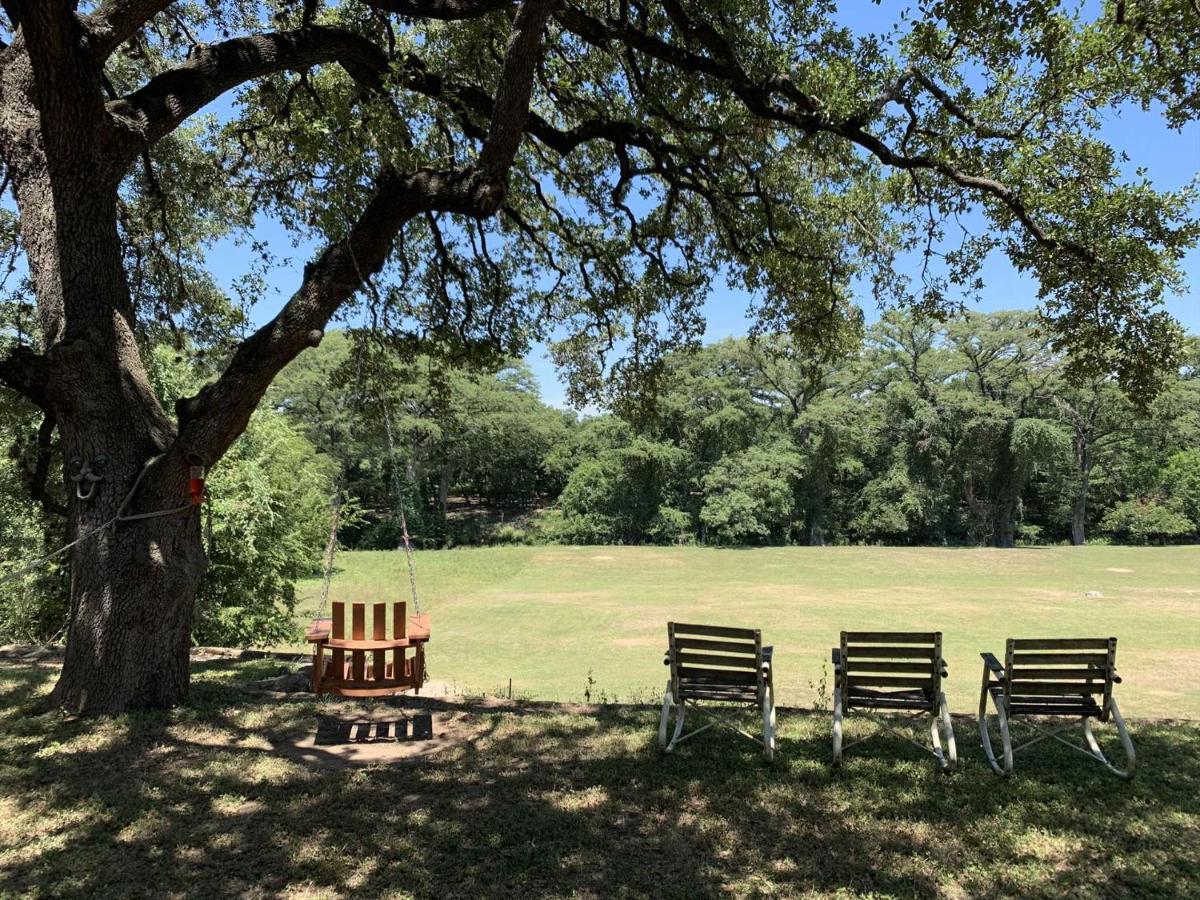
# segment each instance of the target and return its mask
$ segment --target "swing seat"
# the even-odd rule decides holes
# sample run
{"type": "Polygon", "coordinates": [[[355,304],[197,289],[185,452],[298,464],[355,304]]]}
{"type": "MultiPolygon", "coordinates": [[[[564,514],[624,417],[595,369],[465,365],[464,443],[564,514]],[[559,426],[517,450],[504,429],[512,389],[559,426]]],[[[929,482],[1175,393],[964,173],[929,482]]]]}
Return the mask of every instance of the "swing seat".
{"type": "Polygon", "coordinates": [[[351,603],[351,631],[347,637],[345,625],[345,603],[334,602],[331,619],[314,619],[306,635],[306,640],[313,645],[313,691],[318,694],[329,693],[350,697],[388,696],[410,690],[418,693],[426,678],[424,648],[430,637],[429,614],[406,615],[406,602],[372,604],[372,635],[366,638],[366,604],[351,603]],[[388,636],[388,606],[392,608],[391,637],[388,636]]]}

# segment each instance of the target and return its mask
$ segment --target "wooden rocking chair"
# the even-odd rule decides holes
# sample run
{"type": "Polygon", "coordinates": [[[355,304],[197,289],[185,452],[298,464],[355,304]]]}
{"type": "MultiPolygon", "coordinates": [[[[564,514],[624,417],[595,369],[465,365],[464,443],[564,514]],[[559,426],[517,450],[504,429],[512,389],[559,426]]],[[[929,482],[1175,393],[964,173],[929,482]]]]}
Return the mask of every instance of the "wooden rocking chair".
{"type": "Polygon", "coordinates": [[[943,771],[951,772],[957,764],[956,742],[946,700],[940,684],[948,673],[942,656],[942,632],[843,632],[840,637],[840,646],[832,649],[834,673],[833,766],[841,765],[844,751],[876,735],[879,731],[843,746],[843,715],[851,710],[862,712],[884,731],[908,741],[936,758],[943,771]],[[909,713],[900,722],[927,718],[930,732],[931,748],[894,729],[893,721],[879,716],[877,712],[909,713]],[[943,752],[939,726],[948,747],[943,752]]]}
{"type": "Polygon", "coordinates": [[[680,743],[714,726],[726,728],[762,745],[764,758],[772,761],[775,747],[775,712],[771,663],[772,647],[762,647],[760,630],[675,623],[668,623],[669,646],[664,663],[671,669],[663,700],[658,737],[660,746],[668,754],[680,743]],[[761,711],[762,739],[740,727],[724,715],[700,705],[709,703],[749,706],[761,711]],[[682,731],[689,708],[709,719],[708,723],[686,734],[682,731]],[[676,717],[673,733],[668,740],[669,722],[673,711],[676,717]]]}
{"type": "Polygon", "coordinates": [[[372,638],[366,638],[365,603],[351,603],[351,635],[345,635],[345,603],[333,602],[332,619],[315,619],[306,636],[307,641],[313,644],[313,689],[316,694],[329,693],[350,697],[388,696],[411,689],[418,693],[425,680],[424,647],[430,636],[429,619],[427,613],[407,617],[405,602],[373,604],[372,638]],[[392,605],[392,637],[387,636],[387,607],[392,605]],[[411,658],[406,655],[409,647],[415,652],[411,658]]]}
{"type": "Polygon", "coordinates": [[[991,653],[981,653],[984,663],[978,718],[982,745],[991,768],[1004,777],[1012,773],[1014,754],[1050,737],[1094,759],[1118,777],[1130,780],[1135,774],[1135,749],[1113,695],[1113,684],[1122,682],[1115,669],[1116,637],[1089,639],[1008,639],[1003,667],[991,653]],[[1124,770],[1112,765],[1102,751],[1092,729],[1092,719],[1107,722],[1112,717],[1128,762],[1124,770]],[[988,697],[994,706],[1002,744],[1002,760],[998,760],[993,748],[987,712],[988,697]],[[1038,732],[1037,736],[1013,748],[1010,727],[1018,718],[1038,732]],[[1062,732],[1081,724],[1086,747],[1063,738],[1062,732]],[[1033,720],[1048,716],[1074,719],[1064,725],[1042,727],[1033,720]]]}

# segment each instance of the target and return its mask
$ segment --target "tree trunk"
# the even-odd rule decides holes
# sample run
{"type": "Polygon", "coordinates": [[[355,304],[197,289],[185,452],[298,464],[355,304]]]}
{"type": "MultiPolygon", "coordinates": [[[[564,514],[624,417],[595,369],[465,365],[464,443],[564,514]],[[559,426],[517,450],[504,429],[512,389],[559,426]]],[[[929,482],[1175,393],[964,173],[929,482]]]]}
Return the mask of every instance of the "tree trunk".
{"type": "Polygon", "coordinates": [[[448,519],[448,507],[452,476],[451,467],[443,452],[443,458],[440,464],[438,490],[438,506],[441,523],[445,524],[448,519]]]}
{"type": "Polygon", "coordinates": [[[135,484],[144,466],[172,446],[177,432],[155,396],[143,365],[133,328],[134,317],[117,228],[117,177],[106,170],[94,142],[81,138],[94,124],[84,120],[65,144],[59,125],[18,102],[20,91],[33,92],[32,75],[11,68],[6,71],[4,133],[31,279],[37,296],[46,370],[43,401],[59,425],[67,491],[69,537],[80,542],[71,550],[70,619],[64,665],[51,699],[72,712],[92,714],[174,706],[187,698],[191,615],[196,589],[205,567],[198,514],[188,503],[188,470],[178,450],[167,454],[135,484]],[[114,518],[188,506],[174,515],[113,523],[114,518]],[[86,469],[100,480],[79,482],[80,497],[73,479],[86,469]]]}
{"type": "Polygon", "coordinates": [[[1086,544],[1086,531],[1087,497],[1089,487],[1091,460],[1089,447],[1086,435],[1077,432],[1075,441],[1076,457],[1079,474],[1079,483],[1072,507],[1071,535],[1072,545],[1079,546],[1086,544]]]}
{"type": "Polygon", "coordinates": [[[993,545],[1002,548],[1011,548],[1015,546],[1016,521],[1019,499],[1019,491],[1015,460],[1011,449],[1012,427],[1011,422],[1006,428],[998,455],[993,480],[994,491],[993,524],[993,545]]]}

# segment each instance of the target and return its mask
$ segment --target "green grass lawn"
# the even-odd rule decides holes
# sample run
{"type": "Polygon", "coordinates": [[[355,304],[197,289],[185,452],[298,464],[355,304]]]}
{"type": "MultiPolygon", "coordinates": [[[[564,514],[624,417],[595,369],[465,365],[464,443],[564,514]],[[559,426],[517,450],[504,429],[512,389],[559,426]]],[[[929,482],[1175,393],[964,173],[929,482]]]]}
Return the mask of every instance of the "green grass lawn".
{"type": "MultiPolygon", "coordinates": [[[[841,629],[942,630],[951,678],[945,685],[953,711],[970,712],[977,702],[983,649],[1001,654],[1007,636],[1118,636],[1118,666],[1125,680],[1117,695],[1127,717],[1200,717],[1200,547],[1142,548],[1093,546],[1026,549],[786,548],[743,550],[631,547],[520,547],[421,552],[415,558],[423,606],[432,615],[431,676],[470,692],[497,693],[512,679],[514,694],[541,699],[582,701],[591,672],[593,698],[648,701],[662,693],[665,624],[670,619],[761,627],[766,641],[775,645],[776,686],[782,704],[812,706],[828,669],[829,652],[841,629]]],[[[409,586],[402,553],[362,552],[340,554],[331,597],[356,602],[407,599],[409,586]]],[[[304,616],[315,610],[319,582],[302,584],[304,616]]]]}
{"type": "Polygon", "coordinates": [[[289,737],[312,731],[318,711],[355,712],[354,704],[268,697],[243,691],[240,682],[275,674],[278,662],[196,664],[189,708],[92,722],[39,711],[55,669],[0,663],[0,896],[9,897],[513,897],[1031,897],[1180,898],[1200,896],[1200,726],[1135,722],[1140,774],[1134,783],[1121,782],[1079,755],[1050,741],[1022,757],[1014,777],[1002,781],[987,770],[967,722],[958,722],[961,770],[947,778],[912,747],[889,739],[868,743],[837,772],[828,768],[828,718],[783,711],[777,763],[764,765],[751,743],[724,733],[702,736],[664,758],[655,745],[653,707],[467,709],[472,735],[426,758],[362,768],[331,767],[281,752],[289,737]]]}

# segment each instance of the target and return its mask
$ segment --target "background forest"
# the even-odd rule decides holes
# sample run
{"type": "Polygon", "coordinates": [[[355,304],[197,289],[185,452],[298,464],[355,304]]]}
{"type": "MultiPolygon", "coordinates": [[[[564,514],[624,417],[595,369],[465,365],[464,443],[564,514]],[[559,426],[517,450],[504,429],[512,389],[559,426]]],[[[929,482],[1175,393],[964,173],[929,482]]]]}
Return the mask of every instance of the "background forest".
{"type": "MultiPolygon", "coordinates": [[[[1109,378],[1076,385],[1064,377],[1068,360],[1053,350],[1029,312],[974,313],[939,325],[893,310],[866,331],[859,345],[814,357],[782,338],[730,339],[668,357],[649,400],[619,414],[576,415],[542,403],[534,376],[520,360],[471,371],[421,357],[403,361],[366,331],[336,331],[285,369],[229,456],[211,473],[205,533],[211,565],[205,578],[194,633],[198,643],[259,644],[286,640],[293,626],[294,580],[319,568],[335,494],[343,502],[341,544],[356,549],[390,549],[399,545],[401,500],[415,546],[427,548],[496,543],[690,543],[735,545],[843,543],[961,545],[1112,541],[1134,543],[1192,542],[1200,538],[1200,339],[1188,338],[1185,363],[1163,391],[1142,409],[1109,378]]],[[[46,478],[49,453],[27,408],[0,406],[0,438],[10,451],[0,467],[0,536],[7,571],[67,541],[54,485],[30,502],[28,482],[46,478]]],[[[18,582],[0,608],[0,638],[45,640],[59,634],[67,617],[64,567],[50,565],[18,582]]],[[[203,358],[163,345],[151,350],[154,385],[166,402],[196,389],[206,374],[203,358]]]]}

